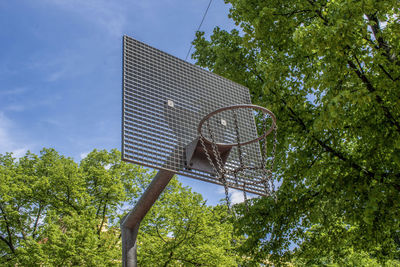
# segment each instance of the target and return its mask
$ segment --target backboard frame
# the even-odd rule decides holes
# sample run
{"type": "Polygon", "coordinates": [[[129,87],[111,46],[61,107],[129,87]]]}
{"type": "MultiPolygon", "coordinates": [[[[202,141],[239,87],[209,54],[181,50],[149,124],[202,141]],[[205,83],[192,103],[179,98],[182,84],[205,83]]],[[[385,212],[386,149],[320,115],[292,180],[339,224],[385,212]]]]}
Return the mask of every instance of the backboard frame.
{"type": "MultiPolygon", "coordinates": [[[[180,146],[171,152],[171,146],[166,143],[160,145],[158,150],[153,143],[149,145],[139,139],[142,138],[151,140],[156,138],[156,136],[146,136],[147,132],[151,135],[149,128],[154,126],[154,130],[162,133],[169,134],[168,140],[175,140],[179,143],[179,137],[172,137],[179,135],[170,130],[171,126],[166,122],[168,118],[161,122],[155,121],[156,115],[152,115],[146,118],[146,113],[150,114],[159,111],[164,114],[159,114],[161,121],[163,116],[172,110],[180,104],[172,97],[164,99],[163,108],[160,107],[161,102],[155,103],[152,95],[148,96],[149,102],[147,103],[151,108],[145,110],[145,96],[139,96],[135,98],[135,90],[140,90],[139,86],[148,87],[160,85],[154,85],[156,82],[145,76],[152,76],[151,69],[154,69],[153,78],[160,79],[159,74],[163,75],[168,72],[168,69],[158,70],[166,73],[161,74],[156,72],[157,65],[154,62],[146,63],[146,60],[151,61],[152,52],[158,60],[164,60],[172,69],[175,67],[183,69],[184,75],[190,73],[199,79],[194,81],[198,81],[204,78],[206,84],[210,80],[211,86],[216,85],[227,91],[238,90],[240,95],[237,99],[241,101],[220,104],[212,103],[214,106],[200,114],[192,113],[197,117],[192,119],[197,121],[193,123],[193,132],[196,133],[198,124],[203,117],[214,110],[227,106],[237,104],[251,104],[250,94],[248,88],[168,54],[150,46],[125,35],[123,38],[123,52],[122,109],[122,159],[125,161],[151,168],[172,172],[179,175],[188,177],[219,185],[223,185],[220,181],[208,173],[194,171],[189,168],[182,168],[182,161],[180,164],[179,169],[159,164],[152,164],[151,161],[155,162],[160,161],[160,155],[167,151],[173,153],[177,152],[184,161],[186,151],[182,151],[182,147],[189,144],[190,140],[186,140],[186,144],[180,146]],[[135,126],[140,125],[145,128],[145,134],[139,133],[140,129],[135,133],[135,126]],[[141,155],[147,153],[148,161],[138,156],[131,156],[136,153],[141,155]],[[149,66],[141,66],[143,70],[133,63],[133,58],[142,64],[149,66]],[[135,79],[135,75],[141,76],[143,80],[135,79]],[[136,134],[135,140],[132,143],[132,137],[136,134]],[[136,150],[144,150],[144,152],[133,152],[136,150]],[[131,85],[134,78],[136,85],[131,85]],[[143,52],[143,60],[139,58],[143,52]],[[150,155],[152,150],[157,153],[150,155]],[[128,55],[135,52],[135,56],[128,55]],[[137,51],[132,51],[132,49],[137,49],[137,51]],[[134,103],[138,104],[135,108],[134,103]],[[164,127],[168,124],[167,128],[164,127]]],[[[257,134],[254,117],[242,114],[248,121],[244,122],[251,134],[257,134]]],[[[245,191],[259,195],[265,195],[264,186],[245,187],[245,191]]],[[[257,143],[249,150],[252,154],[250,158],[258,158],[260,152],[257,143]]],[[[228,187],[243,190],[242,184],[236,183],[230,179],[228,187]]],[[[171,70],[171,76],[180,71],[175,72],[171,70]]],[[[208,83],[208,89],[211,94],[215,93],[211,91],[208,83]]],[[[223,119],[217,117],[216,120],[221,120],[223,125],[223,119]]],[[[195,140],[196,136],[192,135],[191,140],[195,140]]],[[[187,107],[192,103],[185,103],[187,107]]],[[[149,93],[154,93],[151,88],[149,93]]],[[[164,90],[163,94],[168,93],[164,90]]],[[[233,150],[231,154],[236,153],[233,150]]],[[[183,78],[177,77],[178,80],[183,78]]],[[[235,97],[232,101],[236,101],[235,97]]]]}

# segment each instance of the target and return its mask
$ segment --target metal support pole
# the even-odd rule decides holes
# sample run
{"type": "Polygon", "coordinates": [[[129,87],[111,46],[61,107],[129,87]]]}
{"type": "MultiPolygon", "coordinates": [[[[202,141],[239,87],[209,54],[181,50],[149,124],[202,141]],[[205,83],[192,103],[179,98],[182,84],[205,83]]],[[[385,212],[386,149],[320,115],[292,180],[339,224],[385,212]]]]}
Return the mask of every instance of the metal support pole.
{"type": "Polygon", "coordinates": [[[141,221],[153,205],[165,188],[175,173],[168,171],[164,170],[160,170],[156,175],[133,209],[123,218],[120,227],[121,227],[122,249],[122,267],[137,267],[136,239],[141,221]]]}
{"type": "Polygon", "coordinates": [[[132,229],[128,228],[121,225],[122,250],[123,263],[123,267],[137,267],[137,248],[136,241],[140,223],[138,223],[136,228],[132,229]]]}

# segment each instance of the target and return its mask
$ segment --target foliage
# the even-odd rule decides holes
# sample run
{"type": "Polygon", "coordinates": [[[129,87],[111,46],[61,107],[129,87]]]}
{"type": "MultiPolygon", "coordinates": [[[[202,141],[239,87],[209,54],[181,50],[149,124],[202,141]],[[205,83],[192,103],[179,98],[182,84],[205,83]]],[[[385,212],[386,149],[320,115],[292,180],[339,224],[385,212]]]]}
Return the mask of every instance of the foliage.
{"type": "MultiPolygon", "coordinates": [[[[334,259],[328,256],[321,256],[313,258],[298,258],[293,260],[295,266],[306,266],[315,267],[319,266],[336,267],[351,267],[355,266],[372,267],[380,267],[383,265],[375,258],[371,257],[368,253],[364,252],[355,252],[351,250],[345,252],[346,256],[342,258],[338,259],[334,259]]],[[[395,260],[387,260],[384,266],[391,267],[400,267],[400,262],[395,260]]]]}
{"type": "Polygon", "coordinates": [[[341,263],[340,258],[349,257],[353,252],[360,256],[367,252],[370,257],[383,261],[400,258],[400,90],[400,27],[399,14],[400,2],[396,0],[377,1],[369,0],[354,1],[348,0],[226,0],[232,4],[230,15],[241,29],[229,32],[216,28],[208,41],[200,31],[194,43],[196,50],[193,57],[199,65],[244,85],[250,89],[253,103],[270,108],[277,116],[279,123],[276,177],[279,187],[276,200],[269,198],[254,200],[250,212],[238,221],[239,233],[249,237],[241,248],[243,252],[250,253],[259,260],[269,257],[276,261],[289,258],[294,254],[310,260],[329,256],[333,262],[341,263]]]}
{"type": "Polygon", "coordinates": [[[39,156],[29,152],[18,161],[13,158],[11,154],[1,155],[0,160],[0,239],[1,263],[11,265],[17,264],[25,266],[46,265],[56,266],[86,265],[95,266],[112,265],[114,261],[120,257],[120,251],[115,248],[119,240],[115,226],[117,211],[125,201],[136,197],[139,191],[137,185],[133,184],[132,177],[146,177],[144,170],[132,165],[126,164],[120,161],[120,154],[116,149],[110,152],[93,150],[79,165],[70,158],[65,158],[52,149],[43,149],[39,156]]]}
{"type": "MultiPolygon", "coordinates": [[[[150,181],[152,173],[146,172],[144,168],[122,162],[120,154],[117,150],[92,152],[78,164],[71,159],[60,155],[54,149],[43,149],[39,156],[29,152],[17,161],[11,154],[0,155],[0,266],[121,266],[121,248],[119,224],[123,214],[131,209],[140,194],[150,181]]],[[[194,193],[173,179],[161,199],[145,218],[139,232],[139,257],[144,266],[163,266],[171,254],[171,261],[182,260],[185,266],[194,266],[190,262],[203,263],[209,262],[216,266],[231,266],[235,260],[231,255],[232,246],[229,241],[232,234],[232,223],[223,220],[226,212],[222,207],[207,207],[199,194],[194,193]],[[168,240],[166,245],[162,239],[168,240]]]]}
{"type": "Polygon", "coordinates": [[[139,266],[237,266],[237,260],[234,249],[234,245],[231,243],[233,228],[232,224],[228,219],[227,210],[225,206],[208,207],[205,202],[199,194],[191,192],[190,188],[183,188],[177,184],[177,180],[172,180],[159,200],[153,207],[144,221],[144,225],[141,229],[142,235],[139,239],[138,257],[139,257],[139,266]]]}

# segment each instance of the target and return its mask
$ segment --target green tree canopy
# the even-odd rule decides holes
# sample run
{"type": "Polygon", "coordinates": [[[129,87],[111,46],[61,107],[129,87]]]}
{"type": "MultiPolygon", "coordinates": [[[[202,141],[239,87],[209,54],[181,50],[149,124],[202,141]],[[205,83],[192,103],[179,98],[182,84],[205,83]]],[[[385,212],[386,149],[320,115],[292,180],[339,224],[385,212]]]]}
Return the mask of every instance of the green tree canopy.
{"type": "MultiPolygon", "coordinates": [[[[119,151],[94,150],[78,164],[51,149],[44,149],[37,155],[29,152],[17,161],[11,154],[0,155],[0,266],[120,266],[122,255],[119,225],[120,220],[125,213],[132,208],[139,196],[149,183],[153,174],[141,167],[123,162],[119,151]]],[[[169,263],[174,266],[195,266],[202,264],[217,266],[233,266],[237,259],[233,254],[233,246],[230,242],[233,229],[232,223],[226,220],[226,208],[207,206],[201,196],[173,179],[159,201],[142,222],[138,237],[139,258],[143,266],[165,266],[169,263]]]]}
{"type": "MultiPolygon", "coordinates": [[[[221,206],[211,207],[207,206],[201,195],[194,193],[188,188],[183,188],[177,184],[177,180],[172,180],[165,190],[160,198],[155,204],[150,211],[143,222],[144,226],[141,229],[141,236],[139,237],[138,262],[139,266],[237,266],[241,259],[236,256],[235,245],[232,241],[233,227],[228,215],[226,206],[221,206]]],[[[239,238],[234,238],[239,242],[239,238]]]]}
{"type": "Polygon", "coordinates": [[[93,150],[79,165],[71,159],[60,155],[53,149],[43,149],[39,156],[29,152],[23,157],[16,161],[11,154],[0,155],[0,243],[1,263],[11,265],[18,264],[24,266],[44,265],[49,266],[97,266],[112,265],[115,260],[120,258],[119,239],[115,226],[118,221],[118,209],[122,208],[123,203],[137,197],[140,190],[134,177],[139,181],[149,179],[144,169],[121,162],[119,153],[116,149],[110,152],[93,150]]]}
{"type": "Polygon", "coordinates": [[[232,5],[230,16],[240,29],[229,32],[216,28],[209,40],[199,31],[194,43],[196,50],[193,56],[198,64],[250,88],[253,103],[268,107],[278,116],[278,149],[276,165],[277,182],[280,186],[277,192],[277,200],[266,198],[253,201],[253,206],[249,213],[240,220],[238,229],[249,237],[241,249],[260,259],[270,257],[276,260],[292,254],[291,248],[296,247],[297,255],[307,259],[326,257],[334,263],[351,251],[368,252],[368,256],[383,260],[400,257],[400,61],[400,27],[399,14],[400,2],[396,0],[375,1],[371,0],[352,1],[348,0],[225,0],[232,5]]]}

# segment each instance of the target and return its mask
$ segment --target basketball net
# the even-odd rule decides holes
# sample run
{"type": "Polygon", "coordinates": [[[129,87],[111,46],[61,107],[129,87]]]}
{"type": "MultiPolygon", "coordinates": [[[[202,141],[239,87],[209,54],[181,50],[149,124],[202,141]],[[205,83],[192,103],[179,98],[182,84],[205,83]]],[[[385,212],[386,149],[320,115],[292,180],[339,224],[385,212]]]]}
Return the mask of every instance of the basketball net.
{"type": "MultiPolygon", "coordinates": [[[[251,105],[239,105],[225,108],[223,110],[230,110],[232,115],[235,129],[236,144],[232,144],[232,146],[236,146],[237,156],[239,166],[233,169],[226,167],[221,157],[216,140],[215,135],[210,124],[209,120],[211,116],[206,117],[201,123],[199,129],[199,139],[204,152],[220,183],[224,186],[226,203],[229,213],[230,210],[229,187],[237,187],[238,183],[238,173],[248,170],[257,171],[263,174],[259,179],[250,181],[242,181],[242,186],[241,191],[243,192],[244,202],[247,209],[247,190],[252,186],[261,184],[264,186],[265,196],[270,196],[275,197],[275,189],[273,175],[273,170],[275,162],[275,157],[277,141],[277,128],[275,116],[268,110],[262,107],[251,105]],[[253,108],[262,110],[265,114],[269,114],[272,119],[272,125],[268,130],[267,122],[267,118],[264,118],[263,127],[264,136],[244,143],[241,139],[239,128],[238,117],[236,110],[241,108],[253,108]],[[261,157],[262,159],[260,164],[249,166],[245,164],[243,151],[242,147],[257,142],[260,144],[261,157]],[[270,155],[268,155],[268,145],[267,138],[273,131],[273,137],[272,150],[270,155]],[[234,177],[236,182],[236,186],[227,181],[228,176],[234,177]],[[204,123],[209,139],[204,136],[201,129],[204,123]],[[212,150],[206,148],[206,143],[210,143],[212,150]]],[[[218,113],[218,109],[215,113],[214,114],[218,113]]]]}

